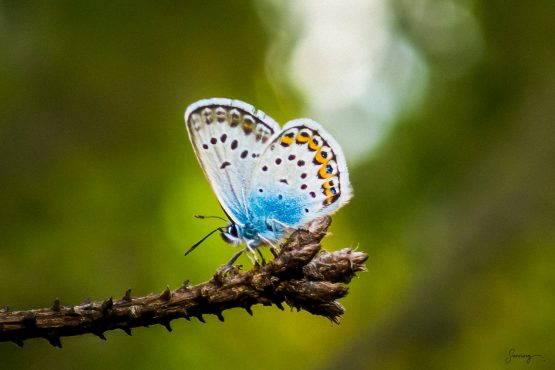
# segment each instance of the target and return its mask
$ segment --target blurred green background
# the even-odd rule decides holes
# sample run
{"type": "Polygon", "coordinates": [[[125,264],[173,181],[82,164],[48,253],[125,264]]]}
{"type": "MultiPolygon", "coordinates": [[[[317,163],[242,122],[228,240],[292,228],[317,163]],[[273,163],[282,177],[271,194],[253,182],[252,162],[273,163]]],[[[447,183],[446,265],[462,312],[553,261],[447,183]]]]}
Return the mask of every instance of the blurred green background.
{"type": "Polygon", "coordinates": [[[185,279],[201,283],[235,251],[215,236],[186,258],[184,250],[220,223],[193,219],[194,214],[221,214],[220,208],[193,155],[182,120],[185,107],[197,99],[216,96],[236,98],[252,103],[280,122],[307,115],[318,120],[339,139],[347,155],[356,197],[334,217],[333,235],[323,241],[328,249],[358,246],[369,254],[368,271],[352,282],[349,296],[341,301],[348,309],[340,327],[308,314],[255,306],[253,318],[241,310],[224,311],[225,323],[207,316],[207,323],[175,321],[171,335],[161,326],[135,330],[131,338],[121,332],[107,332],[107,342],[90,335],[62,339],[64,349],[53,348],[44,340],[28,340],[22,350],[12,343],[0,343],[0,369],[155,369],[442,369],[553,368],[555,363],[555,48],[555,2],[423,0],[275,1],[213,1],[208,2],[0,1],[0,304],[17,310],[50,306],[56,296],[67,305],[121,295],[130,287],[136,295],[177,287],[185,279]],[[516,358],[505,364],[510,348],[517,353],[542,354],[529,364],[516,358]]]}

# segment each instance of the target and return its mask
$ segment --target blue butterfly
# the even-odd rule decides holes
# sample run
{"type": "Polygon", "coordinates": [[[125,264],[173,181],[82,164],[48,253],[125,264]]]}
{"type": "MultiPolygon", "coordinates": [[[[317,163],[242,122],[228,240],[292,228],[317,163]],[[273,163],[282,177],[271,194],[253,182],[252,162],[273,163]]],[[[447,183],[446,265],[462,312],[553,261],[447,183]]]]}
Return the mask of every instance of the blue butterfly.
{"type": "MultiPolygon", "coordinates": [[[[201,100],[190,105],[185,112],[186,127],[196,156],[205,174],[230,222],[226,228],[221,230],[221,236],[226,242],[238,246],[245,243],[245,251],[251,252],[256,261],[255,247],[266,245],[273,247],[292,232],[308,222],[322,216],[334,213],[353,196],[344,154],[338,143],[317,123],[309,119],[297,119],[289,122],[281,129],[277,123],[263,112],[242,101],[220,98],[201,100]]],[[[238,251],[227,265],[232,264],[242,251],[238,251]]]]}

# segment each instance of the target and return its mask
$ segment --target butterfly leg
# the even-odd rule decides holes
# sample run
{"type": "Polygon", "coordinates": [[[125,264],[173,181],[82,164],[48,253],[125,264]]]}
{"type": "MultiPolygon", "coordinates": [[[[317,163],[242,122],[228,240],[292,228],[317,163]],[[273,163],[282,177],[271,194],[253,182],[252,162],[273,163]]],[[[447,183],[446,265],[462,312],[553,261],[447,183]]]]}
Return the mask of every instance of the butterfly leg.
{"type": "MultiPolygon", "coordinates": [[[[276,232],[277,231],[277,227],[275,226],[279,226],[284,229],[286,234],[288,234],[292,232],[297,230],[297,229],[279,221],[275,219],[268,219],[268,222],[271,223],[274,234],[276,240],[280,239],[276,232]]],[[[276,257],[279,253],[280,249],[271,243],[269,243],[272,248],[272,252],[276,257]]]]}
{"type": "Polygon", "coordinates": [[[246,242],[246,248],[243,250],[245,251],[247,256],[251,261],[252,264],[253,262],[253,265],[258,265],[259,263],[258,258],[255,251],[255,247],[254,247],[248,242],[246,242]]]}
{"type": "Polygon", "coordinates": [[[270,246],[270,250],[274,257],[277,257],[279,254],[279,249],[268,239],[260,235],[259,237],[268,245],[270,246]]]}
{"type": "MultiPolygon", "coordinates": [[[[233,267],[233,265],[242,253],[245,252],[247,256],[253,265],[258,264],[259,262],[255,251],[247,242],[247,247],[244,249],[240,250],[234,254],[231,258],[226,264],[225,266],[231,268],[233,267]]],[[[261,256],[262,260],[263,258],[261,254],[261,256]]]]}
{"type": "Polygon", "coordinates": [[[256,250],[261,260],[262,265],[266,265],[266,262],[264,257],[260,249],[261,248],[257,248],[256,250]]]}
{"type": "Polygon", "coordinates": [[[231,268],[238,258],[244,251],[245,250],[238,250],[240,251],[236,252],[226,264],[225,266],[229,267],[231,268]]]}

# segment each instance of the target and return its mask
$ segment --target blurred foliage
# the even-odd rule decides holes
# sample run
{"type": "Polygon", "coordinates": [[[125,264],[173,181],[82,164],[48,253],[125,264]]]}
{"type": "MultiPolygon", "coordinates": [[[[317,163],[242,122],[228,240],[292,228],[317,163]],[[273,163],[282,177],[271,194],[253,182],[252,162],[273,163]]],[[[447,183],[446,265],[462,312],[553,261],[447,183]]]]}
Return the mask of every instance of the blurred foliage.
{"type": "MultiPolygon", "coordinates": [[[[555,263],[555,134],[555,48],[554,44],[555,2],[425,0],[417,13],[411,2],[398,0],[393,5],[398,34],[408,37],[429,65],[429,85],[418,110],[407,112],[378,149],[351,171],[356,198],[334,218],[333,234],[324,241],[331,249],[355,245],[370,253],[369,272],[353,283],[350,295],[342,302],[349,309],[341,326],[333,326],[319,317],[258,307],[251,318],[245,312],[227,311],[225,324],[208,317],[208,323],[177,321],[170,335],[161,327],[137,330],[131,338],[120,332],[107,333],[107,343],[90,336],[63,339],[64,349],[54,349],[44,340],[30,340],[22,350],[11,343],[0,343],[1,368],[18,369],[176,368],[363,369],[525,368],[527,363],[518,359],[505,365],[509,349],[544,355],[533,359],[530,368],[549,368],[554,361],[555,263]],[[452,3],[464,7],[474,18],[481,35],[480,48],[465,52],[464,26],[446,37],[432,10],[452,3]]],[[[187,139],[182,117],[186,105],[200,98],[219,96],[239,98],[260,107],[280,123],[297,116],[303,105],[291,87],[278,89],[266,74],[265,57],[272,35],[251,2],[204,2],[0,2],[0,206],[0,304],[19,309],[49,306],[56,296],[65,304],[122,295],[129,286],[138,295],[177,286],[186,278],[195,283],[206,279],[234,251],[215,237],[185,259],[182,255],[186,248],[220,223],[192,219],[193,213],[220,214],[219,207],[198,166],[187,139]]]]}

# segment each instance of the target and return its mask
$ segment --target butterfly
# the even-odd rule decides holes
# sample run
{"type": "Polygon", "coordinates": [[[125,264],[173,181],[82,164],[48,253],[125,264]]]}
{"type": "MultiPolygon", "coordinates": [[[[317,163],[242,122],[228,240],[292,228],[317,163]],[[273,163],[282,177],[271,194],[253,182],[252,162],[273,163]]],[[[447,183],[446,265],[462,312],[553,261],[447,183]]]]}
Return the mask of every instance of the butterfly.
{"type": "Polygon", "coordinates": [[[251,105],[241,101],[223,98],[212,98],[198,101],[187,107],[185,114],[186,128],[195,153],[202,169],[230,222],[227,227],[218,229],[226,242],[238,246],[244,243],[246,248],[236,253],[228,264],[232,264],[243,251],[249,252],[257,260],[255,249],[262,244],[276,249],[276,244],[306,223],[319,217],[332,214],[349,201],[353,194],[344,154],[338,143],[315,121],[308,119],[296,119],[289,122],[282,128],[270,117],[251,105]]]}

